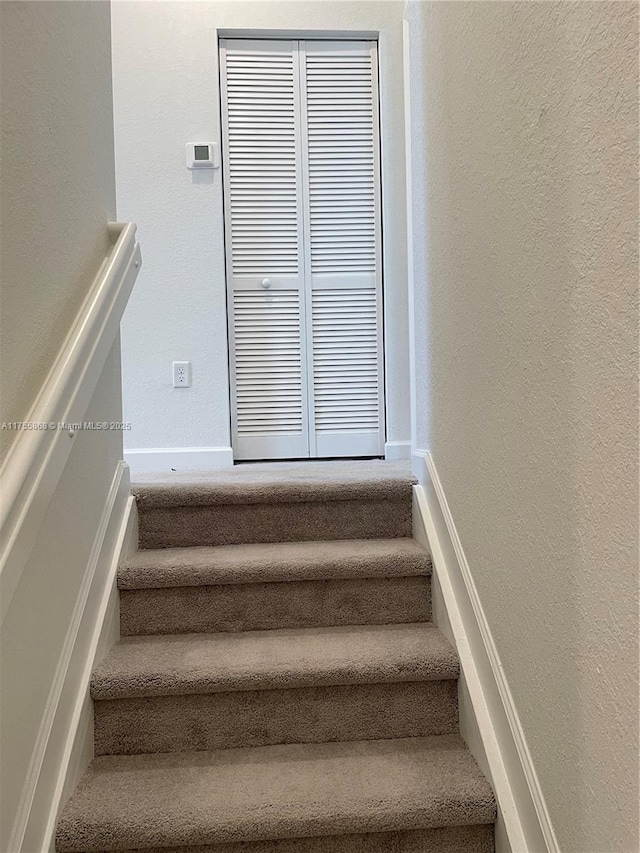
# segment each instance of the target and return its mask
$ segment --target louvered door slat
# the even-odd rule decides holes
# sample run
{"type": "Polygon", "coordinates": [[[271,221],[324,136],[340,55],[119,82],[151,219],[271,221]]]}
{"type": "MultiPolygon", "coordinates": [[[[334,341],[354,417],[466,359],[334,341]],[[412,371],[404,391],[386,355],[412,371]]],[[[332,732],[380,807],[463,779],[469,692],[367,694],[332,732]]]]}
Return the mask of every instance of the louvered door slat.
{"type": "Polygon", "coordinates": [[[301,342],[299,295],[297,291],[281,291],[270,294],[249,290],[239,290],[234,293],[233,309],[235,348],[234,358],[236,375],[235,392],[236,448],[248,447],[249,455],[254,454],[262,442],[267,451],[279,442],[284,445],[292,440],[291,436],[301,436],[304,431],[305,417],[303,391],[304,375],[301,342]]]}
{"type": "MultiPolygon", "coordinates": [[[[338,432],[347,432],[351,435],[377,433],[379,424],[379,413],[377,388],[378,358],[377,311],[375,311],[376,295],[374,289],[365,295],[358,291],[357,304],[367,305],[371,310],[365,315],[354,313],[354,324],[358,330],[357,338],[332,331],[329,324],[323,326],[315,322],[316,313],[330,314],[338,308],[334,294],[338,291],[313,290],[314,321],[313,328],[314,399],[314,421],[320,443],[324,434],[334,435],[338,432]],[[346,377],[357,382],[358,393],[344,391],[344,381],[346,377]],[[361,382],[365,377],[370,381],[365,384],[361,382]]],[[[342,293],[343,297],[353,294],[342,293]]]]}
{"type": "Polygon", "coordinates": [[[299,274],[299,157],[295,146],[299,141],[297,107],[297,65],[292,42],[282,42],[265,45],[236,41],[223,44],[224,114],[226,121],[227,189],[230,224],[231,269],[234,279],[299,274]],[[280,213],[287,211],[291,218],[276,220],[269,218],[275,200],[280,213]],[[261,216],[252,218],[253,210],[260,210],[261,216]],[[236,228],[242,224],[242,237],[236,228]]]}

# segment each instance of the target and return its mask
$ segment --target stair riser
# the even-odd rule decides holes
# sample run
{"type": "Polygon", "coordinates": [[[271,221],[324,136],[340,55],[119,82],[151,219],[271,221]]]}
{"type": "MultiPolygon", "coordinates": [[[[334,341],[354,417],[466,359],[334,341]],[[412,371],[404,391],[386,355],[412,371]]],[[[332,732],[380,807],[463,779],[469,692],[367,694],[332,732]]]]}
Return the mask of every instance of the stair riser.
{"type": "Polygon", "coordinates": [[[156,507],[139,507],[139,543],[141,548],[155,548],[254,543],[412,537],[412,508],[410,497],[399,499],[326,501],[321,502],[236,504],[156,507]]]}
{"type": "Polygon", "coordinates": [[[374,684],[184,695],[95,701],[95,755],[129,754],[238,748],[291,743],[314,743],[436,735],[454,733],[457,729],[457,682],[453,680],[374,684]]]}
{"type": "Polygon", "coordinates": [[[232,844],[163,848],[149,848],[120,851],[118,853],[494,853],[494,834],[492,825],[479,825],[475,826],[448,827],[400,832],[355,834],[296,839],[290,839],[232,844]]]}
{"type": "Polygon", "coordinates": [[[424,577],[409,577],[310,581],[255,584],[237,584],[130,590],[120,590],[120,622],[122,636],[137,635],[240,631],[331,626],[423,622],[431,619],[430,581],[424,577]]]}

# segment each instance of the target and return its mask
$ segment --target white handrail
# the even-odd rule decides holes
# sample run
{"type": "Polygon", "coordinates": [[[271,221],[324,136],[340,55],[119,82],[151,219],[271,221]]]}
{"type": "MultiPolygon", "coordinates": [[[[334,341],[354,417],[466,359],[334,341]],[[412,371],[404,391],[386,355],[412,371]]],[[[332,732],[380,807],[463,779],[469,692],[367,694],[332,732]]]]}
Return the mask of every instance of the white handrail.
{"type": "Polygon", "coordinates": [[[82,422],[118,330],[122,316],[141,264],[140,248],[135,239],[136,227],[134,223],[109,223],[109,233],[115,245],[104,260],[31,410],[25,420],[33,424],[53,424],[53,428],[39,428],[19,431],[0,470],[0,622],[3,621],[29,555],[37,531],[43,519],[74,443],[74,430],[59,429],[57,424],[82,422]]]}

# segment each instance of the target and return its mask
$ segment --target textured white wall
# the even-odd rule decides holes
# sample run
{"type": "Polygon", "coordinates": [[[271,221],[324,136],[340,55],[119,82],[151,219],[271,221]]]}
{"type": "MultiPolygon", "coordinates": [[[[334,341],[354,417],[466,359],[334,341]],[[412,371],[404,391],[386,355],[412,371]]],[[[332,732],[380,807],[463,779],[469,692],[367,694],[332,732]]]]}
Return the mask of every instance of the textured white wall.
{"type": "Polygon", "coordinates": [[[146,260],[123,324],[124,417],[134,426],[126,436],[128,448],[228,446],[230,442],[221,171],[191,174],[185,167],[184,143],[219,140],[219,100],[216,28],[379,31],[385,219],[384,248],[387,352],[388,440],[409,440],[409,386],[408,375],[404,160],[402,84],[402,2],[242,2],[136,2],[115,0],[112,14],[117,192],[118,218],[137,222],[146,260]],[[190,360],[193,364],[193,386],[189,389],[171,388],[171,361],[190,360]]]}
{"type": "Polygon", "coordinates": [[[631,853],[638,850],[637,526],[638,522],[637,409],[638,141],[638,5],[626,2],[542,3],[434,2],[412,10],[412,41],[422,42],[421,94],[412,146],[427,175],[428,216],[413,236],[428,278],[423,322],[429,362],[417,364],[431,413],[427,448],[432,451],[515,702],[562,850],[568,853],[631,853]]]}
{"type": "MultiPolygon", "coordinates": [[[[92,280],[109,247],[106,223],[115,216],[109,2],[71,3],[53,2],[0,2],[0,57],[2,117],[2,155],[0,159],[0,241],[2,289],[0,299],[0,421],[24,420],[92,280]]],[[[0,430],[0,456],[5,455],[15,433],[0,430]]]]}

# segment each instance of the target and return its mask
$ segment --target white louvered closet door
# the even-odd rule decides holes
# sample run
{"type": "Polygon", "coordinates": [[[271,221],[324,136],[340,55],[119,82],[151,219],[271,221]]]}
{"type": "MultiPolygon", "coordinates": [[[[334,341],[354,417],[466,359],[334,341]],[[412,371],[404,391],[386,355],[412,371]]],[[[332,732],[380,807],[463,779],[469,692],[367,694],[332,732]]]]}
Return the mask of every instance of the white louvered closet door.
{"type": "Polygon", "coordinates": [[[235,459],[299,458],[309,456],[308,413],[305,337],[302,200],[302,173],[299,83],[297,43],[289,41],[262,41],[226,40],[221,42],[221,68],[225,178],[225,220],[227,276],[229,292],[232,426],[235,459]]]}
{"type": "Polygon", "coordinates": [[[384,446],[383,406],[378,108],[376,46],[374,42],[320,42],[229,39],[221,42],[221,64],[225,183],[225,222],[229,311],[234,457],[238,459],[260,459],[382,455],[384,446]]]}
{"type": "Polygon", "coordinates": [[[311,456],[380,456],[384,454],[384,436],[380,186],[377,56],[376,42],[304,42],[300,45],[303,125],[305,229],[305,291],[307,299],[307,336],[310,344],[308,361],[311,456]]]}

